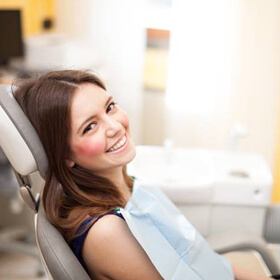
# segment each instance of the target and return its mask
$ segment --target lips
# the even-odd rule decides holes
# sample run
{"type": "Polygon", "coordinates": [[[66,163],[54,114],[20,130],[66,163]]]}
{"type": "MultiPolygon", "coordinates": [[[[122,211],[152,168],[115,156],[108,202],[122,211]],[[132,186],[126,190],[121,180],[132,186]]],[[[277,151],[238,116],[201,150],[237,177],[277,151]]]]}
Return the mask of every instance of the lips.
{"type": "Polygon", "coordinates": [[[126,136],[125,134],[122,138],[117,141],[114,145],[109,148],[106,152],[112,152],[117,150],[124,146],[127,140],[126,136]]]}

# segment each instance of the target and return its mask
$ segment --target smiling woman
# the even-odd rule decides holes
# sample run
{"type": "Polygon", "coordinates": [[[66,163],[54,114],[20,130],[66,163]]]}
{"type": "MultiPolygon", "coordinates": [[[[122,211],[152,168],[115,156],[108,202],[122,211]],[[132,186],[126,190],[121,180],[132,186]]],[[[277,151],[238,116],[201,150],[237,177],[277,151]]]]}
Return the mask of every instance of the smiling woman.
{"type": "Polygon", "coordinates": [[[45,149],[48,160],[48,167],[43,196],[43,203],[47,218],[58,228],[70,245],[83,266],[94,279],[130,279],[133,273],[135,279],[162,279],[147,255],[129,230],[122,216],[116,212],[119,207],[124,207],[131,195],[134,180],[126,174],[126,165],[135,157],[135,148],[130,136],[130,129],[128,116],[115,102],[112,96],[108,94],[102,81],[95,75],[81,71],[67,70],[48,73],[36,79],[18,82],[14,95],[35,128],[45,149]],[[141,269],[145,263],[145,270],[141,269]]]}

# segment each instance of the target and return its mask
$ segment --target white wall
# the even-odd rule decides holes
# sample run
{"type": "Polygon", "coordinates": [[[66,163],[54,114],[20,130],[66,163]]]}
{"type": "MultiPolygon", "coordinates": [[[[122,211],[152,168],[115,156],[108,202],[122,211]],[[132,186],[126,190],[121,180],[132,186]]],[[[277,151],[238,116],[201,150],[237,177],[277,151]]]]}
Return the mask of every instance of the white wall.
{"type": "Polygon", "coordinates": [[[264,155],[272,168],[274,168],[276,156],[277,136],[279,129],[280,79],[280,1],[276,0],[242,0],[240,8],[240,43],[239,68],[234,95],[232,101],[232,122],[243,122],[248,126],[250,134],[248,138],[241,142],[240,149],[244,151],[256,151],[264,155]]]}
{"type": "Polygon", "coordinates": [[[244,123],[249,131],[249,135],[239,143],[238,150],[242,151],[259,153],[265,157],[272,168],[274,166],[279,114],[280,58],[280,1],[276,0],[201,0],[197,1],[183,0],[174,0],[175,21],[172,28],[169,75],[167,98],[168,104],[166,137],[172,137],[178,146],[199,147],[218,149],[224,149],[228,146],[229,130],[234,123],[244,123]]]}
{"type": "Polygon", "coordinates": [[[142,139],[142,83],[145,42],[145,32],[143,26],[143,8],[144,2],[140,0],[131,1],[127,0],[56,0],[57,23],[57,31],[68,34],[72,38],[88,43],[92,51],[92,56],[95,60],[94,68],[97,70],[105,81],[109,92],[115,97],[118,104],[124,108],[129,114],[131,118],[132,128],[132,136],[136,143],[140,143],[142,139]]]}

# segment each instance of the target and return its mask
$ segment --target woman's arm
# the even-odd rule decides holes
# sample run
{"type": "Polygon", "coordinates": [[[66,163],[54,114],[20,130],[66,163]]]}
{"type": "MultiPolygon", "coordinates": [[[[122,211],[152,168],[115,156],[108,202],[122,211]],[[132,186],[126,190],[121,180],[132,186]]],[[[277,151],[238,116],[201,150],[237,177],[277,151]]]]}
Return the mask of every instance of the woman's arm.
{"type": "Polygon", "coordinates": [[[95,279],[129,280],[145,280],[149,279],[158,280],[163,280],[163,279],[158,272],[143,249],[130,231],[125,221],[116,215],[106,215],[97,221],[90,230],[86,238],[83,248],[83,257],[91,275],[95,279]]]}

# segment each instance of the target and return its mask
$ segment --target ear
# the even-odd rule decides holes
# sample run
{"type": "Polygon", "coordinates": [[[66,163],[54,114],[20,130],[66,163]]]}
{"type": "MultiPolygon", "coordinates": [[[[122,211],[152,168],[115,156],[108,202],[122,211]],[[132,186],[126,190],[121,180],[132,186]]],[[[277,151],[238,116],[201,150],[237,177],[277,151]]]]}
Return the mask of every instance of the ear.
{"type": "Polygon", "coordinates": [[[67,166],[71,168],[75,166],[75,162],[69,159],[66,159],[66,162],[67,166]]]}

